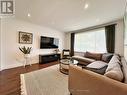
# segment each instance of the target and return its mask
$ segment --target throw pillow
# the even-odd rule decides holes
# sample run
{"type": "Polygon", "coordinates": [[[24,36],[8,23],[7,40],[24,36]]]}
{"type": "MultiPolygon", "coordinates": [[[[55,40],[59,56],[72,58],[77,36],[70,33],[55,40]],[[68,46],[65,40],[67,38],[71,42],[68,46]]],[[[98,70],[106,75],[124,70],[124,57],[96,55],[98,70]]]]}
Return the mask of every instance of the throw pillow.
{"type": "Polygon", "coordinates": [[[85,52],[84,57],[91,58],[98,60],[101,60],[102,54],[101,53],[97,53],[85,52]]]}
{"type": "Polygon", "coordinates": [[[115,55],[114,55],[110,61],[106,70],[106,73],[104,75],[108,77],[116,80],[121,81],[123,80],[123,75],[120,64],[121,64],[120,61],[120,60],[119,56],[115,55]]]}
{"type": "Polygon", "coordinates": [[[64,55],[69,55],[70,53],[68,51],[64,51],[64,55]]]}
{"type": "Polygon", "coordinates": [[[113,55],[112,53],[104,53],[102,56],[102,61],[107,62],[108,63],[111,59],[113,55]]]}
{"type": "Polygon", "coordinates": [[[96,73],[104,75],[105,71],[107,67],[107,65],[105,65],[105,66],[99,69],[94,68],[90,68],[85,66],[81,67],[84,68],[88,70],[92,71],[96,73]]]}
{"type": "Polygon", "coordinates": [[[120,64],[120,60],[119,56],[115,55],[113,55],[113,56],[108,64],[108,66],[106,70],[106,72],[110,71],[111,70],[118,64],[120,64]]]}
{"type": "Polygon", "coordinates": [[[119,81],[123,81],[123,74],[120,67],[113,67],[115,68],[105,73],[104,75],[115,80],[119,81]]]}
{"type": "Polygon", "coordinates": [[[87,65],[88,68],[94,68],[98,69],[102,68],[107,65],[107,63],[102,61],[97,61],[93,62],[87,65]]]}

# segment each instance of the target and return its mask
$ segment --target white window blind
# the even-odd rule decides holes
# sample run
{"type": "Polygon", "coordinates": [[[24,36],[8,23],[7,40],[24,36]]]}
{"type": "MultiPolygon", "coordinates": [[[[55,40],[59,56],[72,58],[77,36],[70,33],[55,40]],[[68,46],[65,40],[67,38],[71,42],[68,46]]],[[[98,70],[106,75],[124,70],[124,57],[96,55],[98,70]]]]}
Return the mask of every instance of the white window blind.
{"type": "Polygon", "coordinates": [[[105,32],[105,28],[99,28],[101,29],[91,30],[93,31],[88,31],[80,33],[76,33],[75,36],[74,51],[79,52],[83,52],[87,51],[94,52],[106,52],[106,43],[105,32]]]}

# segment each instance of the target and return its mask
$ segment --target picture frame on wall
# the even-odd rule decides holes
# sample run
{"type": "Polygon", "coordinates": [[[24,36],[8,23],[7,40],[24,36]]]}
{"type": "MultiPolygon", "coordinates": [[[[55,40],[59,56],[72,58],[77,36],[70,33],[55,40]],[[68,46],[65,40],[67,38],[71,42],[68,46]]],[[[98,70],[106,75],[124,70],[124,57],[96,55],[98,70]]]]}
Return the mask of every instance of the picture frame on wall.
{"type": "Polygon", "coordinates": [[[31,33],[19,31],[19,43],[22,44],[32,44],[33,40],[33,34],[31,33]]]}

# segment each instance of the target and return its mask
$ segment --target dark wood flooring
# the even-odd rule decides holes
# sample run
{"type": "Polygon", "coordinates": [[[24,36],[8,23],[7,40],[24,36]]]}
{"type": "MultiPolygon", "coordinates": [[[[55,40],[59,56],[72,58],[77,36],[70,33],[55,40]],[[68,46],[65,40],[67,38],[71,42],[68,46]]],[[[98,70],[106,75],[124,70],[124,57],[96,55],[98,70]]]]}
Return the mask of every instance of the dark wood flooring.
{"type": "Polygon", "coordinates": [[[57,64],[58,64],[57,60],[56,62],[54,62],[43,64],[34,64],[31,66],[26,66],[26,68],[22,67],[23,66],[15,68],[1,71],[0,74],[0,95],[20,95],[20,74],[26,73],[29,72],[40,69],[50,66],[57,64]]]}

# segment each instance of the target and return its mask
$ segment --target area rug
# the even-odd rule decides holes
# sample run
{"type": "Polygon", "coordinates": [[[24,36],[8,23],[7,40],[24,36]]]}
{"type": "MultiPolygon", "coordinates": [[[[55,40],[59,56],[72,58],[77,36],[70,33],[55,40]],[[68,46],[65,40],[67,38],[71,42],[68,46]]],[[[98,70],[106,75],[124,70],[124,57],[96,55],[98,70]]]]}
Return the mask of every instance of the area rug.
{"type": "Polygon", "coordinates": [[[70,95],[68,89],[68,76],[63,74],[59,71],[59,66],[57,65],[53,65],[55,66],[52,66],[39,70],[28,73],[22,74],[20,75],[21,81],[21,95],[70,95]]]}

